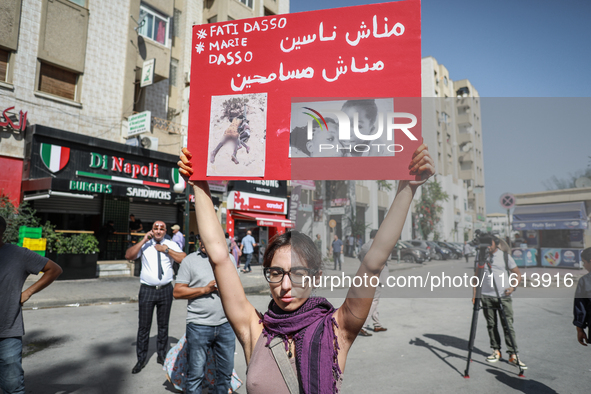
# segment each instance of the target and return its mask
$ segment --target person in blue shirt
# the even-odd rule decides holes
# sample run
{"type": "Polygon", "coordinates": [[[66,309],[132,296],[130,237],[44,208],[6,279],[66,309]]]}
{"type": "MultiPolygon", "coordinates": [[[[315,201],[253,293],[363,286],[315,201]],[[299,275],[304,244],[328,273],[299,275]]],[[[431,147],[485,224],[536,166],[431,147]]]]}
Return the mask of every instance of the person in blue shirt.
{"type": "Polygon", "coordinates": [[[252,236],[250,229],[246,235],[241,241],[241,245],[240,249],[242,253],[246,255],[245,267],[241,272],[248,273],[252,271],[250,265],[254,251],[254,247],[257,246],[255,240],[252,236]]]}

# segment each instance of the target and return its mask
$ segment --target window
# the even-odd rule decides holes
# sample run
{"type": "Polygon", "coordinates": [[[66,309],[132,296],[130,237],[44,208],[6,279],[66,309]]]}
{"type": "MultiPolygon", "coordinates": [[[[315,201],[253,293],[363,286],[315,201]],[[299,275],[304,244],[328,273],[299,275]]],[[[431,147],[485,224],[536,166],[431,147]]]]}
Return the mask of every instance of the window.
{"type": "Polygon", "coordinates": [[[253,0],[239,0],[239,2],[240,2],[248,7],[252,9],[253,7],[253,0]]]}
{"type": "Polygon", "coordinates": [[[7,50],[0,49],[0,82],[6,82],[8,79],[9,64],[10,54],[7,50]]]}
{"type": "Polygon", "coordinates": [[[44,63],[40,63],[39,82],[38,91],[44,92],[71,100],[76,100],[76,91],[78,76],[79,74],[69,71],[44,63]]]}
{"type": "Polygon", "coordinates": [[[182,13],[179,9],[174,9],[173,24],[173,36],[176,37],[180,37],[181,23],[181,19],[182,13]]]}
{"type": "Polygon", "coordinates": [[[68,0],[82,7],[86,7],[86,0],[68,0]]]}
{"type": "Polygon", "coordinates": [[[447,76],[444,76],[444,85],[447,86],[448,86],[448,80],[447,76]]]}
{"type": "Polygon", "coordinates": [[[138,31],[139,34],[168,47],[169,25],[169,17],[165,16],[150,8],[144,5],[140,5],[140,27],[138,31]]]}
{"type": "Polygon", "coordinates": [[[217,21],[217,15],[214,16],[208,19],[208,23],[216,23],[217,21]]]}
{"type": "Polygon", "coordinates": [[[179,63],[177,59],[171,58],[170,71],[169,77],[170,85],[173,86],[177,86],[178,84],[177,80],[178,76],[178,63],[179,63]]]}

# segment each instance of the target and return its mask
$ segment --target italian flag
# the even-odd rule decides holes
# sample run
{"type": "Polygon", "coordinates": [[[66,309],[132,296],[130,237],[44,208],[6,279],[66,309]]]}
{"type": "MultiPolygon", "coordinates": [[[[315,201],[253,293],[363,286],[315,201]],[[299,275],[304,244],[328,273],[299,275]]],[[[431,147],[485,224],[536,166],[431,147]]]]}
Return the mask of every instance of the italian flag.
{"type": "Polygon", "coordinates": [[[70,154],[70,148],[54,145],[43,143],[41,143],[40,152],[41,158],[43,162],[46,166],[51,172],[56,172],[62,170],[67,164],[69,160],[70,154]]]}
{"type": "Polygon", "coordinates": [[[185,181],[184,179],[179,172],[178,168],[173,168],[172,171],[172,177],[173,185],[180,184],[182,184],[183,188],[185,188],[185,181]]]}

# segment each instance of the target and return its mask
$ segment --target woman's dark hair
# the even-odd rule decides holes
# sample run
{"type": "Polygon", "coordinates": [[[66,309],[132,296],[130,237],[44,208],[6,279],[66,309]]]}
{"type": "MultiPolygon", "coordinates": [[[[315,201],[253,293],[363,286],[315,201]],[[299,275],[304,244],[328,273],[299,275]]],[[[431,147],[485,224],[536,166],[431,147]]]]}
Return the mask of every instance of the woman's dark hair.
{"type": "Polygon", "coordinates": [[[305,262],[307,268],[319,270],[321,269],[322,262],[321,255],[314,243],[307,235],[305,235],[298,231],[293,230],[285,233],[274,236],[270,241],[268,246],[265,251],[263,259],[263,267],[270,267],[276,251],[284,247],[289,246],[298,257],[305,262]]]}

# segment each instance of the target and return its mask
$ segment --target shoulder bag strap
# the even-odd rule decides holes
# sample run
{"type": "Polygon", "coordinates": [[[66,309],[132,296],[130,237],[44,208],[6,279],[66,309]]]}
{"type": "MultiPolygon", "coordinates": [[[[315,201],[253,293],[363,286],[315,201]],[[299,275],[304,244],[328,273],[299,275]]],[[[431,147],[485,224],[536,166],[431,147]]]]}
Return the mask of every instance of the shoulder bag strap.
{"type": "Polygon", "coordinates": [[[292,368],[289,360],[285,351],[283,340],[279,336],[275,336],[272,340],[270,344],[270,349],[282,375],[289,390],[290,394],[299,394],[300,392],[299,383],[297,377],[292,368]]]}

